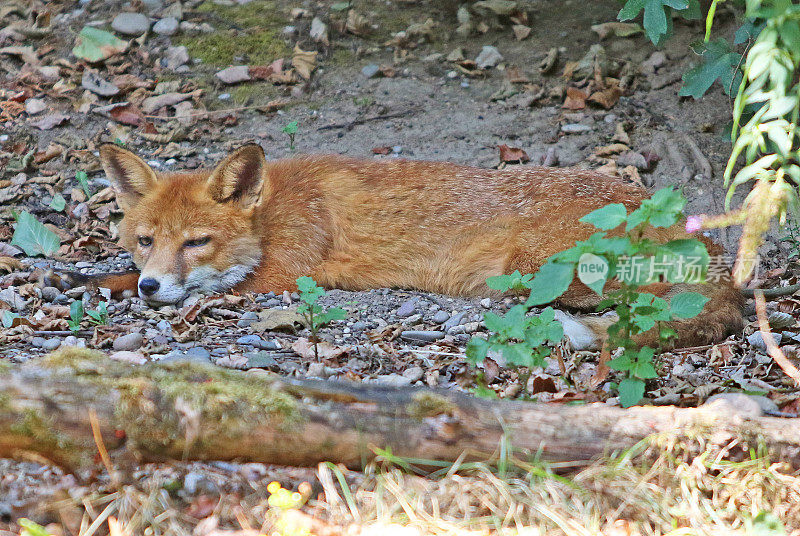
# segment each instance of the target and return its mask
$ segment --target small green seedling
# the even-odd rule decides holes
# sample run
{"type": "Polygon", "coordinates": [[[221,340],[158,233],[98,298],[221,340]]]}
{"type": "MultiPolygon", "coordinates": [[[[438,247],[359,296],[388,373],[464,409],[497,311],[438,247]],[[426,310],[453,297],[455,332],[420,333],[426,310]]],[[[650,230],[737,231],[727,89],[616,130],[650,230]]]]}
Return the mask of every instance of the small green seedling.
{"type": "Polygon", "coordinates": [[[77,171],[75,177],[75,178],[79,183],[84,192],[89,199],[92,195],[88,181],[88,177],[85,171],[77,171]]]}
{"type": "Polygon", "coordinates": [[[294,152],[295,146],[294,144],[295,140],[295,136],[298,130],[298,121],[292,121],[282,128],[282,132],[288,135],[289,139],[289,149],[294,152]]]}
{"type": "Polygon", "coordinates": [[[316,281],[312,277],[304,276],[296,280],[300,296],[300,300],[304,303],[298,308],[298,312],[304,317],[307,322],[312,335],[311,339],[314,344],[315,359],[318,359],[318,332],[321,327],[334,320],[344,319],[347,314],[345,310],[341,308],[333,308],[326,310],[321,306],[317,304],[318,299],[325,295],[325,290],[317,285],[316,281]]]}
{"type": "Polygon", "coordinates": [[[107,309],[107,303],[104,301],[99,302],[97,308],[93,310],[85,311],[82,300],[74,300],[70,307],[70,317],[67,322],[70,330],[76,333],[80,328],[81,323],[87,316],[89,322],[95,325],[109,325],[109,317],[107,309]]]}

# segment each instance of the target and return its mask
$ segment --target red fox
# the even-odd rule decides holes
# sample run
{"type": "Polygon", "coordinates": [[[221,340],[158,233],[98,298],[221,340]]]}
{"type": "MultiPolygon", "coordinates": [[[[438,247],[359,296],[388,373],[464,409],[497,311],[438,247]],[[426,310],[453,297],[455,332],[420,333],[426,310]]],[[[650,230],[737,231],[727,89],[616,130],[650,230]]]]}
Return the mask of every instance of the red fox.
{"type": "MultiPolygon", "coordinates": [[[[321,286],[351,290],[385,287],[401,287],[460,296],[489,295],[486,278],[516,271],[534,274],[549,256],[587,238],[595,229],[577,219],[609,203],[622,203],[631,211],[648,195],[643,189],[589,170],[528,167],[488,170],[440,162],[398,160],[365,160],[331,155],[307,156],[267,162],[261,147],[252,143],[235,150],[211,171],[159,174],[133,153],[110,143],[99,148],[102,165],[117,194],[124,216],[120,225],[120,244],[130,252],[141,273],[94,278],[92,285],[109,287],[116,292],[130,290],[153,305],[177,303],[194,293],[293,291],[297,277],[310,274],[321,286]]],[[[702,292],[711,299],[698,317],[673,323],[679,345],[708,344],[742,327],[741,296],[729,283],[702,285],[702,292]]],[[[597,294],[576,280],[557,304],[590,311],[600,302],[597,294]]],[[[648,230],[650,238],[664,241],[687,236],[681,227],[648,230]]],[[[594,319],[583,323],[593,329],[588,346],[596,346],[609,322],[594,319]]],[[[655,282],[646,289],[667,299],[681,286],[655,282]]],[[[706,240],[712,255],[720,249],[706,240]]]]}

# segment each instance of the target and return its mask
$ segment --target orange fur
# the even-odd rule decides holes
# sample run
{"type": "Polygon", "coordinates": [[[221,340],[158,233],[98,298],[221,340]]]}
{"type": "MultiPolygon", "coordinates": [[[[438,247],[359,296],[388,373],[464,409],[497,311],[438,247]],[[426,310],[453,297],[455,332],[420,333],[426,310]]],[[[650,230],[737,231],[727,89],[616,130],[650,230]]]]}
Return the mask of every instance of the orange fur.
{"type": "MultiPolygon", "coordinates": [[[[587,238],[595,229],[577,219],[609,203],[622,203],[632,210],[648,195],[643,189],[589,170],[528,167],[488,170],[446,163],[399,160],[364,160],[332,155],[310,156],[266,162],[258,146],[246,146],[231,155],[214,172],[156,174],[132,153],[106,145],[100,150],[104,166],[117,191],[126,214],[120,226],[121,244],[130,251],[143,273],[172,274],[181,282],[199,265],[221,273],[233,264],[258,262],[234,290],[259,292],[293,290],[297,276],[310,275],[325,287],[358,290],[379,287],[404,287],[454,295],[487,295],[486,277],[513,272],[534,273],[549,256],[587,238]],[[186,241],[199,236],[208,236],[211,242],[201,247],[186,247],[186,241]],[[152,245],[144,248],[137,242],[141,236],[152,237],[152,245]]],[[[699,318],[677,324],[680,344],[700,344],[716,340],[741,326],[739,294],[730,287],[705,285],[701,290],[713,300],[699,318]]],[[[598,296],[577,280],[558,302],[569,307],[592,309],[598,302],[598,296]]],[[[649,237],[663,241],[686,236],[678,226],[667,229],[651,229],[649,237]]],[[[675,289],[668,284],[655,284],[649,290],[668,297],[675,289]]]]}

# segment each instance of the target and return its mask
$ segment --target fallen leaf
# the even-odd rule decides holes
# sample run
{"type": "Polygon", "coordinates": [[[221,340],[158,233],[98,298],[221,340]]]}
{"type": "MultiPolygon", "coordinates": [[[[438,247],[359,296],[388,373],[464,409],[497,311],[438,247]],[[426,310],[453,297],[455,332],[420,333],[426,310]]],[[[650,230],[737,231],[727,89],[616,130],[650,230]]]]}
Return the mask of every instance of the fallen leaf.
{"type": "Polygon", "coordinates": [[[385,146],[383,147],[376,147],[372,149],[372,153],[374,154],[381,155],[387,155],[391,153],[392,151],[392,147],[390,146],[385,146]]]}
{"type": "Polygon", "coordinates": [[[0,256],[0,273],[4,272],[9,273],[24,270],[24,265],[20,261],[12,257],[8,256],[0,256]]]}
{"type": "Polygon", "coordinates": [[[552,393],[557,393],[558,390],[552,377],[544,376],[534,376],[531,381],[531,394],[536,394],[545,392],[552,393]]]}
{"type": "MultiPolygon", "coordinates": [[[[351,347],[342,347],[336,346],[326,341],[321,341],[317,343],[317,350],[319,359],[322,360],[334,359],[348,352],[351,347]]],[[[294,342],[291,347],[297,354],[306,359],[315,359],[314,343],[307,338],[301,337],[294,342]]]]}
{"type": "Polygon", "coordinates": [[[524,25],[518,24],[511,27],[517,40],[521,41],[525,39],[530,35],[531,31],[531,27],[524,25]]]}
{"type": "Polygon", "coordinates": [[[292,333],[296,332],[298,328],[306,326],[306,320],[298,313],[296,308],[291,309],[268,309],[260,312],[258,321],[251,324],[251,328],[254,332],[277,331],[284,331],[292,333]]]}
{"type": "Polygon", "coordinates": [[[142,354],[138,352],[128,351],[118,351],[110,354],[109,357],[112,360],[124,362],[128,363],[133,364],[141,365],[147,362],[147,358],[142,354]]]}
{"type": "Polygon", "coordinates": [[[528,83],[530,82],[529,78],[525,75],[519,67],[513,66],[509,66],[506,70],[506,76],[508,80],[512,83],[528,83]]]}
{"type": "Polygon", "coordinates": [[[282,73],[283,69],[283,58],[281,58],[268,65],[250,66],[248,69],[248,73],[251,78],[257,80],[267,80],[274,75],[282,73]]]}
{"type": "Polygon", "coordinates": [[[597,104],[606,109],[612,108],[618,101],[622,93],[618,86],[614,85],[606,89],[592,93],[588,100],[597,104]]]}
{"type": "Polygon", "coordinates": [[[319,52],[313,51],[305,51],[301,49],[299,45],[295,45],[293,52],[292,65],[301,77],[307,80],[311,78],[311,74],[316,67],[316,58],[319,52]]]}
{"type": "Polygon", "coordinates": [[[19,56],[22,61],[33,66],[40,64],[38,56],[32,46],[10,46],[8,47],[0,48],[0,54],[3,54],[19,56]]]}
{"type": "Polygon", "coordinates": [[[500,161],[506,163],[517,163],[528,162],[530,159],[526,152],[519,148],[510,147],[506,144],[502,144],[497,146],[500,152],[500,161]]]}
{"type": "Polygon", "coordinates": [[[174,105],[188,99],[197,97],[202,94],[202,90],[197,90],[187,93],[171,92],[146,98],[142,103],[141,108],[144,113],[149,114],[154,112],[165,106],[174,105]]]}
{"type": "Polygon", "coordinates": [[[609,22],[591,26],[592,31],[598,34],[601,40],[610,35],[615,35],[619,37],[627,37],[636,35],[643,32],[642,27],[635,23],[615,22],[609,22]]]}
{"type": "Polygon", "coordinates": [[[577,88],[571,87],[567,87],[566,92],[566,98],[563,104],[563,108],[573,110],[577,110],[585,108],[588,95],[583,91],[577,88]]]}
{"type": "Polygon", "coordinates": [[[608,156],[621,153],[630,149],[627,145],[619,143],[615,143],[603,146],[599,146],[594,149],[594,154],[598,156],[608,156]]]}
{"type": "Polygon", "coordinates": [[[59,113],[55,113],[43,117],[38,121],[31,123],[31,125],[42,130],[49,130],[66,122],[70,119],[70,116],[63,114],[59,113]]]}
{"type": "Polygon", "coordinates": [[[313,40],[326,46],[330,44],[329,42],[328,29],[327,25],[318,17],[314,17],[312,20],[310,29],[309,34],[313,40]]]}
{"type": "Polygon", "coordinates": [[[369,23],[365,17],[359,14],[351,8],[348,13],[345,29],[348,32],[354,35],[363,36],[367,35],[371,29],[369,23]]]}
{"type": "Polygon", "coordinates": [[[556,65],[558,61],[558,48],[552,47],[548,52],[538,66],[540,73],[546,74],[553,70],[556,65]]]}
{"type": "Polygon", "coordinates": [[[55,252],[59,249],[61,240],[58,235],[36,219],[36,218],[25,210],[19,215],[11,244],[18,246],[23,249],[28,256],[34,256],[39,255],[48,256],[55,252]]]}
{"type": "Polygon", "coordinates": [[[76,43],[72,51],[75,56],[91,63],[103,61],[116,54],[124,52],[128,48],[128,43],[118,38],[114,35],[106,31],[89,26],[84,26],[76,39],[76,43]]]}

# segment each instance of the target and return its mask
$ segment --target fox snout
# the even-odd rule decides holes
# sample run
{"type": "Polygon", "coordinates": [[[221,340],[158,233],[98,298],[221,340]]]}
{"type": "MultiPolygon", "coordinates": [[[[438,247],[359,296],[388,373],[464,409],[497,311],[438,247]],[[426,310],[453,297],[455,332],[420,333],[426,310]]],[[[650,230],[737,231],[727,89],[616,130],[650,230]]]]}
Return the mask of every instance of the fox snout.
{"type": "Polygon", "coordinates": [[[143,272],[138,281],[138,296],[152,305],[165,304],[174,304],[183,300],[189,295],[189,291],[184,284],[179,281],[177,277],[172,274],[159,274],[143,272]]]}

